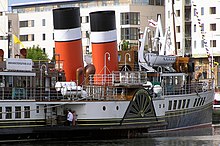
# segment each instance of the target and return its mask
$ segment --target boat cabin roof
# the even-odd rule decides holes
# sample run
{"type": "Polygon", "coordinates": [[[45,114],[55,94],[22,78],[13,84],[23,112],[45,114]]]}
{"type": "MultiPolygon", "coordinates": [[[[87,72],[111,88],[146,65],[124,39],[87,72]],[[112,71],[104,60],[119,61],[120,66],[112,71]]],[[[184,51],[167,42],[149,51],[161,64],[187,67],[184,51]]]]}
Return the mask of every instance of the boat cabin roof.
{"type": "Polygon", "coordinates": [[[160,76],[165,77],[179,76],[186,76],[188,74],[182,73],[161,73],[160,76]]]}
{"type": "Polygon", "coordinates": [[[26,76],[35,77],[36,75],[36,73],[32,72],[0,72],[0,76],[26,76]]]}

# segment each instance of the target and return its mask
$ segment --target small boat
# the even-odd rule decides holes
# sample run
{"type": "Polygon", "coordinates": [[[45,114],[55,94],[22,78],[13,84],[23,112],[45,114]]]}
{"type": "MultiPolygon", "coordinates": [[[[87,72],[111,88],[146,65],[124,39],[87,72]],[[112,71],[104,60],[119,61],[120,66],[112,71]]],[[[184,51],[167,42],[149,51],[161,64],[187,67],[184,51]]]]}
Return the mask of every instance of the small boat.
{"type": "MultiPolygon", "coordinates": [[[[99,30],[99,27],[93,28],[96,23],[92,22],[92,31],[97,31],[92,35],[97,35],[106,28],[107,32],[101,32],[101,36],[106,36],[99,41],[97,36],[92,42],[92,46],[98,50],[103,55],[93,55],[93,64],[83,67],[78,66],[73,77],[71,73],[72,66],[63,61],[63,65],[56,65],[62,60],[35,62],[29,59],[7,59],[1,63],[0,78],[1,85],[0,90],[1,97],[0,108],[0,140],[4,141],[9,140],[53,138],[62,139],[92,139],[115,138],[124,138],[137,137],[144,133],[178,130],[202,126],[210,126],[212,122],[212,108],[214,93],[212,82],[206,82],[206,84],[193,80],[185,73],[175,72],[171,72],[164,69],[156,70],[150,66],[151,70],[131,70],[119,71],[118,67],[115,68],[115,61],[118,57],[114,49],[108,50],[100,51],[100,45],[109,48],[116,46],[114,34],[114,11],[98,11],[90,14],[91,21],[98,21],[98,25],[108,23],[108,27],[104,27],[99,30]],[[71,126],[67,124],[67,111],[74,110],[76,115],[71,126]],[[70,79],[75,76],[76,81],[70,79]],[[103,21],[106,17],[110,19],[103,21]],[[110,38],[107,36],[111,34],[110,38]]],[[[79,8],[62,8],[54,10],[54,20],[57,12],[60,19],[63,14],[74,18],[67,21],[75,20],[74,23],[78,21],[73,14],[79,15],[79,8]]],[[[56,33],[55,38],[58,48],[61,43],[62,49],[58,50],[60,54],[59,58],[62,59],[62,54],[65,50],[70,51],[66,48],[65,39],[59,42],[60,34],[56,40],[56,33]]],[[[75,66],[83,64],[80,57],[70,57],[70,61],[75,66]]],[[[79,32],[77,27],[70,31],[69,26],[79,27],[76,25],[64,25],[68,27],[68,31],[62,30],[63,35],[73,31],[79,32]]],[[[79,45],[79,38],[76,37],[70,45],[79,45]]],[[[148,62],[141,62],[140,66],[147,66],[148,62]]],[[[64,28],[59,22],[57,28],[64,28]]],[[[65,52],[66,58],[72,55],[65,52]]],[[[65,23],[59,19],[57,21],[65,23]]],[[[138,54],[138,56],[143,56],[143,54],[138,54]]],[[[70,43],[69,39],[66,44],[70,43]]],[[[76,54],[79,56],[83,54],[76,54]]]]}

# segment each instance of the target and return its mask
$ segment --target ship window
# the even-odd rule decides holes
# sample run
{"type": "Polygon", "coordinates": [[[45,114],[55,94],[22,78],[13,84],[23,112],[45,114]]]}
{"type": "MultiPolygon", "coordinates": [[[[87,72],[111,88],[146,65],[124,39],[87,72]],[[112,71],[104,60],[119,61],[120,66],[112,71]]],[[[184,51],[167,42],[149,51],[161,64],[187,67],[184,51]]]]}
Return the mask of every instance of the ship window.
{"type": "Polygon", "coordinates": [[[173,108],[175,111],[177,104],[177,100],[174,100],[173,108]]]}
{"type": "Polygon", "coordinates": [[[6,115],[5,119],[6,118],[7,119],[11,119],[12,117],[12,107],[5,107],[6,115]]]}
{"type": "Polygon", "coordinates": [[[0,107],[0,119],[2,119],[2,107],[0,107]]]}
{"type": "Polygon", "coordinates": [[[36,113],[39,113],[39,106],[36,106],[36,113]]]}
{"type": "Polygon", "coordinates": [[[24,118],[30,118],[30,106],[25,106],[24,109],[24,118]]]}
{"type": "Polygon", "coordinates": [[[195,107],[197,102],[197,97],[194,102],[193,107],[195,107]]]}
{"type": "Polygon", "coordinates": [[[204,105],[206,97],[204,97],[203,100],[202,105],[204,105]]]}
{"type": "Polygon", "coordinates": [[[19,106],[17,107],[15,107],[15,118],[21,118],[21,107],[19,106]]]}
{"type": "Polygon", "coordinates": [[[182,108],[185,108],[186,100],[185,98],[183,101],[182,108]]]}
{"type": "Polygon", "coordinates": [[[178,105],[178,109],[180,109],[181,108],[182,100],[179,100],[178,105]]]}
{"type": "Polygon", "coordinates": [[[103,105],[103,111],[107,110],[106,109],[105,105],[104,107],[103,105]]]}
{"type": "Polygon", "coordinates": [[[170,99],[169,104],[168,110],[171,110],[172,106],[172,101],[170,99]]]}
{"type": "Polygon", "coordinates": [[[199,104],[201,100],[201,98],[198,98],[198,100],[196,106],[199,106],[199,104]]]}
{"type": "Polygon", "coordinates": [[[187,102],[186,108],[188,108],[189,107],[190,99],[188,99],[187,102]]]}
{"type": "Polygon", "coordinates": [[[204,98],[201,98],[199,105],[201,106],[203,102],[204,98]]]}

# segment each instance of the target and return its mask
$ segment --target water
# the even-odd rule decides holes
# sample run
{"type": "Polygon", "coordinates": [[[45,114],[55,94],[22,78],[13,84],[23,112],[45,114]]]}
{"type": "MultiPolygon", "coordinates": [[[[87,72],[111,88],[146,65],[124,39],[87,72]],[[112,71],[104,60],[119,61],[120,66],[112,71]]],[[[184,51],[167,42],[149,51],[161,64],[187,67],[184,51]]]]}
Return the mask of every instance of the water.
{"type": "MultiPolygon", "coordinates": [[[[220,146],[220,135],[215,135],[213,136],[194,136],[174,137],[168,137],[148,138],[143,138],[129,139],[111,140],[85,141],[87,140],[81,141],[53,141],[35,142],[29,142],[13,143],[15,144],[10,143],[11,146],[15,145],[18,146],[66,146],[220,146]]],[[[3,146],[9,145],[7,144],[3,144],[3,146]]]]}
{"type": "Polygon", "coordinates": [[[50,140],[38,141],[28,141],[30,140],[19,142],[1,143],[0,145],[3,146],[9,146],[7,145],[14,146],[220,146],[220,110],[216,111],[214,111],[213,117],[215,125],[211,127],[192,129],[179,132],[175,132],[167,134],[168,133],[157,135],[158,136],[152,135],[148,136],[148,138],[146,137],[130,139],[123,139],[103,140],[83,140],[73,141],[69,140],[63,141],[50,140]]]}

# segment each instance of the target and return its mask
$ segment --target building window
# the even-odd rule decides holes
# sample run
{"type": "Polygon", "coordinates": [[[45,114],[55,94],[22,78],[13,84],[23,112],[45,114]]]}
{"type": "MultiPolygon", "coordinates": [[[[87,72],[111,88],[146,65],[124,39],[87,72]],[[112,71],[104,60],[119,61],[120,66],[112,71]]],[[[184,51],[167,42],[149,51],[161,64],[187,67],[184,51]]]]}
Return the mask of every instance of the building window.
{"type": "Polygon", "coordinates": [[[216,40],[210,40],[210,47],[216,47],[216,40]]]}
{"type": "Polygon", "coordinates": [[[29,34],[27,35],[20,35],[20,41],[34,41],[34,34],[29,34]]]}
{"type": "Polygon", "coordinates": [[[216,7],[210,7],[210,14],[216,14],[216,7]]]}
{"type": "Polygon", "coordinates": [[[194,16],[197,16],[197,10],[198,9],[194,8],[194,16]]]}
{"type": "Polygon", "coordinates": [[[180,42],[176,42],[177,47],[176,45],[177,49],[180,49],[180,42]]]}
{"type": "Polygon", "coordinates": [[[176,29],[177,33],[180,33],[180,26],[177,26],[176,29]]]}
{"type": "Polygon", "coordinates": [[[12,119],[12,107],[5,107],[6,114],[5,119],[12,119]]]}
{"type": "Polygon", "coordinates": [[[204,48],[204,40],[201,40],[201,48],[204,48]]]}
{"type": "Polygon", "coordinates": [[[34,27],[34,20],[28,20],[26,21],[20,21],[19,24],[20,28],[23,27],[34,27]]]}
{"type": "Polygon", "coordinates": [[[24,118],[30,118],[30,106],[25,106],[24,109],[24,118]]]}
{"type": "Polygon", "coordinates": [[[42,34],[42,40],[46,40],[46,34],[42,34]]]}
{"type": "Polygon", "coordinates": [[[170,18],[170,11],[168,11],[168,18],[170,18]]]}
{"type": "Polygon", "coordinates": [[[202,23],[201,26],[201,31],[204,31],[204,23],[202,23]]]}
{"type": "Polygon", "coordinates": [[[196,23],[194,26],[194,32],[196,32],[196,23]]]}
{"type": "Polygon", "coordinates": [[[19,24],[20,28],[23,27],[28,27],[28,21],[20,21],[19,24]]]}
{"type": "Polygon", "coordinates": [[[126,25],[128,24],[133,25],[139,25],[140,23],[140,13],[138,12],[130,12],[126,13],[121,13],[120,16],[121,21],[121,25],[126,25]]]}
{"type": "Polygon", "coordinates": [[[42,19],[42,26],[46,26],[46,19],[42,19]]]}
{"type": "Polygon", "coordinates": [[[214,23],[215,24],[210,24],[210,31],[216,31],[216,24],[214,23]]]}
{"type": "Polygon", "coordinates": [[[46,49],[44,47],[43,50],[44,54],[46,51],[46,49]]]}
{"type": "Polygon", "coordinates": [[[180,10],[176,10],[176,16],[179,17],[180,17],[180,10]]]}
{"type": "Polygon", "coordinates": [[[196,48],[196,41],[194,41],[194,48],[196,48]]]}
{"type": "Polygon", "coordinates": [[[204,7],[201,7],[201,15],[204,15],[204,7]]]}
{"type": "Polygon", "coordinates": [[[121,28],[121,40],[138,40],[138,33],[139,31],[138,30],[140,29],[136,28],[121,28]]]}
{"type": "Polygon", "coordinates": [[[19,106],[20,107],[15,107],[15,118],[21,118],[21,107],[19,106]]]}

